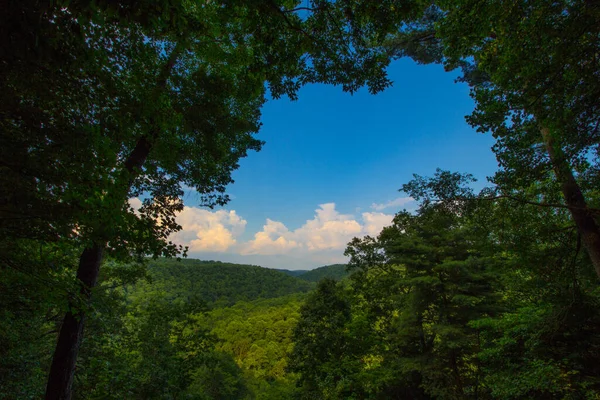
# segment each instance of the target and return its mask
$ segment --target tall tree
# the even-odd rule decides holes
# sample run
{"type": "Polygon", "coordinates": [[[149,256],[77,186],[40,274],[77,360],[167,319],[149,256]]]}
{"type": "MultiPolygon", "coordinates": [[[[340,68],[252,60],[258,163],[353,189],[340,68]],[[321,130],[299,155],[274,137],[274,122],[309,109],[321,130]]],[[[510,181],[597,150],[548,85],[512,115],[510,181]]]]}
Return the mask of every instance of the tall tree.
{"type": "Polygon", "coordinates": [[[349,356],[353,351],[352,344],[347,335],[347,326],[351,318],[350,302],[341,286],[331,279],[325,278],[319,282],[318,286],[300,310],[300,318],[294,330],[293,336],[295,344],[290,359],[289,370],[300,374],[298,385],[302,389],[303,398],[321,398],[330,399],[347,397],[353,394],[347,385],[348,371],[352,364],[349,356]]]}
{"type": "Polygon", "coordinates": [[[596,3],[581,1],[561,1],[552,3],[517,2],[510,4],[482,4],[449,2],[449,15],[441,25],[441,34],[448,48],[449,64],[460,58],[474,57],[478,67],[490,77],[490,84],[475,86],[474,95],[478,103],[470,122],[483,130],[490,130],[499,141],[495,147],[503,170],[496,178],[497,182],[510,188],[523,188],[523,184],[543,177],[545,171],[552,171],[560,185],[564,200],[573,218],[588,254],[600,277],[600,232],[594,211],[588,204],[585,193],[592,182],[597,182],[600,108],[597,98],[599,87],[596,77],[600,70],[600,64],[595,55],[600,49],[598,21],[600,9],[596,3]],[[466,10],[472,6],[478,11],[467,18],[466,10]]]}
{"type": "Polygon", "coordinates": [[[481,132],[491,132],[498,141],[494,147],[501,169],[494,177],[498,195],[518,201],[533,202],[540,199],[527,197],[527,190],[533,182],[543,181],[550,173],[561,186],[563,207],[568,209],[582,239],[582,243],[600,277],[600,231],[598,223],[599,207],[589,196],[599,180],[598,152],[600,111],[598,100],[599,87],[597,78],[600,68],[597,56],[600,46],[598,22],[600,9],[597,3],[586,1],[531,2],[526,0],[509,3],[501,1],[480,2],[475,0],[443,0],[422,3],[422,11],[417,18],[406,24],[388,43],[390,51],[398,57],[408,56],[421,63],[442,62],[448,70],[461,68],[464,74],[458,80],[470,83],[477,108],[467,121],[481,132]]]}
{"type": "Polygon", "coordinates": [[[381,368],[395,370],[398,374],[385,377],[380,390],[392,397],[455,399],[477,398],[481,373],[477,359],[478,346],[477,331],[468,324],[482,317],[495,315],[499,309],[498,279],[494,269],[495,262],[478,245],[477,231],[465,216],[437,205],[423,205],[415,216],[407,212],[398,212],[391,227],[385,227],[376,240],[371,238],[355,239],[350,242],[345,254],[351,256],[350,267],[359,269],[352,277],[354,288],[366,299],[373,315],[377,316],[379,329],[383,331],[382,339],[386,345],[380,347],[378,353],[381,358],[381,368]]]}
{"type": "Polygon", "coordinates": [[[468,186],[470,182],[469,176],[439,170],[434,178],[417,178],[403,186],[403,190],[427,204],[470,216],[475,235],[467,242],[472,254],[481,253],[491,259],[501,285],[494,285],[503,297],[501,313],[495,315],[482,315],[480,319],[470,321],[468,325],[478,331],[478,394],[480,398],[503,398],[594,397],[597,391],[597,373],[592,361],[598,346],[597,320],[598,316],[597,278],[591,262],[580,250],[581,239],[566,207],[556,207],[562,196],[559,184],[550,177],[542,182],[536,182],[521,196],[538,201],[526,203],[522,198],[504,197],[491,197],[490,189],[485,189],[476,197],[468,186]]]}
{"type": "Polygon", "coordinates": [[[599,134],[600,108],[597,95],[600,89],[597,78],[600,68],[597,56],[600,46],[600,33],[597,22],[600,17],[600,8],[596,2],[582,1],[535,2],[521,1],[509,3],[499,1],[483,2],[467,0],[448,0],[426,5],[430,18],[422,18],[398,37],[394,43],[400,55],[408,55],[425,62],[443,62],[448,70],[461,66],[465,73],[462,79],[472,84],[472,95],[476,101],[476,110],[467,120],[481,132],[491,131],[497,141],[494,147],[501,169],[492,180],[498,185],[498,194],[527,201],[526,192],[533,182],[541,182],[551,173],[561,187],[564,207],[568,209],[582,239],[582,243],[600,277],[600,231],[598,223],[598,207],[589,196],[599,179],[599,134]]]}
{"type": "Polygon", "coordinates": [[[394,1],[372,2],[315,1],[305,7],[294,1],[235,1],[199,3],[173,0],[156,3],[151,1],[119,2],[105,1],[11,2],[3,17],[2,66],[2,110],[3,188],[6,194],[2,204],[3,231],[11,238],[60,241],[83,248],[77,267],[78,293],[73,293],[58,340],[47,388],[47,399],[69,398],[77,351],[81,341],[86,307],[97,279],[101,261],[106,255],[126,260],[134,255],[173,255],[182,250],[168,241],[168,234],[178,229],[173,216],[182,207],[180,183],[196,188],[207,206],[226,203],[225,189],[240,157],[260,148],[261,142],[254,138],[267,84],[271,97],[286,95],[295,99],[298,88],[307,83],[320,82],[336,84],[351,92],[366,84],[373,93],[389,85],[384,69],[390,59],[380,46],[387,34],[397,30],[403,17],[411,12],[411,2],[399,7],[394,1]],[[144,205],[137,215],[126,202],[132,196],[145,196],[144,205]]]}

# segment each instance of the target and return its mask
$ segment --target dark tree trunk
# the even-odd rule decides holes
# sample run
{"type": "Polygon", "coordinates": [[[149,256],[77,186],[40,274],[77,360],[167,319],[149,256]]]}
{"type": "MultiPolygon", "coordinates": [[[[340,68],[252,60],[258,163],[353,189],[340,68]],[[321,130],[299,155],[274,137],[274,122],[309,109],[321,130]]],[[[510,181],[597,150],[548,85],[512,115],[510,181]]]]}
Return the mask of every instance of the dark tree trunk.
{"type": "Polygon", "coordinates": [[[65,315],[60,331],[56,348],[54,354],[46,389],[46,400],[69,400],[71,396],[71,390],[78,350],[81,344],[85,315],[83,308],[88,305],[91,294],[91,290],[96,284],[104,249],[103,245],[96,245],[85,249],[80,257],[77,276],[81,286],[80,292],[81,298],[71,304],[71,309],[65,315]]]}
{"type": "MultiPolygon", "coordinates": [[[[91,291],[95,286],[97,282],[105,244],[97,244],[85,249],[80,257],[77,274],[77,278],[81,286],[80,292],[81,298],[77,301],[69,303],[71,310],[65,316],[59,334],[57,344],[50,369],[46,390],[46,400],[71,400],[71,392],[77,356],[83,337],[83,332],[85,317],[85,307],[89,305],[91,298],[91,291]]],[[[145,137],[141,137],[125,162],[124,169],[128,174],[127,192],[135,177],[139,172],[150,152],[152,147],[150,142],[145,137]]]]}
{"type": "MultiPolygon", "coordinates": [[[[46,400],[71,400],[71,392],[77,356],[83,337],[85,314],[84,307],[89,305],[91,298],[91,290],[96,286],[105,245],[97,244],[85,249],[80,257],[77,274],[77,278],[81,286],[80,292],[81,298],[79,302],[70,303],[71,310],[65,315],[59,334],[58,339],[49,374],[46,391],[46,400]]],[[[125,162],[124,169],[128,174],[127,192],[135,177],[139,172],[150,152],[152,147],[146,137],[141,137],[125,162]]]]}
{"type": "MultiPolygon", "coordinates": [[[[46,390],[45,400],[71,400],[71,391],[78,351],[82,341],[85,316],[85,307],[89,305],[91,297],[91,290],[96,286],[104,249],[104,242],[84,249],[79,262],[77,276],[81,286],[81,301],[70,303],[71,310],[66,314],[61,327],[49,374],[46,390]]],[[[124,202],[134,180],[141,170],[152,148],[154,142],[159,135],[159,124],[154,124],[149,137],[143,136],[139,139],[123,165],[123,171],[127,174],[126,187],[115,187],[111,194],[115,200],[124,202]]],[[[170,55],[159,75],[156,88],[158,93],[166,88],[168,78],[179,56],[183,50],[183,41],[179,41],[170,55]]],[[[106,242],[111,238],[103,238],[106,242]]]]}
{"type": "Polygon", "coordinates": [[[562,150],[555,144],[551,133],[548,128],[542,127],[541,133],[553,167],[558,180],[561,185],[561,189],[567,206],[575,223],[583,244],[593,264],[598,277],[600,277],[600,230],[594,218],[588,210],[587,203],[579,185],[576,180],[562,150]]]}

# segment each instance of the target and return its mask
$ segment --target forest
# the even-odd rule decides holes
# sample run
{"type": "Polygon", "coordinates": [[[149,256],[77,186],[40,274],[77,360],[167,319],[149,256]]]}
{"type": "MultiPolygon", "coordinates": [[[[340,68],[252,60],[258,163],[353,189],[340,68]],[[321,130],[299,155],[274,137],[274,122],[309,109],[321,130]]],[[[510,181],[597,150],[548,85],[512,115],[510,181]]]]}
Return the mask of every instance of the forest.
{"type": "Polygon", "coordinates": [[[478,0],[224,0],[220,2],[187,0],[9,0],[0,3],[0,399],[424,399],[543,399],[600,400],[600,2],[591,0],[526,1],[478,0]],[[458,74],[457,83],[467,85],[475,108],[465,118],[474,131],[492,136],[498,171],[481,186],[471,173],[439,169],[434,174],[396,183],[399,190],[418,202],[417,209],[395,213],[392,223],[375,235],[356,236],[345,247],[346,262],[305,271],[191,259],[188,248],[171,238],[182,229],[176,217],[184,210],[184,188],[193,188],[206,210],[224,206],[231,200],[228,191],[242,159],[268,145],[260,138],[261,112],[267,100],[297,99],[301,88],[315,84],[334,85],[351,94],[364,90],[375,96],[392,86],[386,68],[403,57],[419,64],[434,64],[458,74]],[[140,208],[133,208],[131,198],[142,199],[140,208]]]}

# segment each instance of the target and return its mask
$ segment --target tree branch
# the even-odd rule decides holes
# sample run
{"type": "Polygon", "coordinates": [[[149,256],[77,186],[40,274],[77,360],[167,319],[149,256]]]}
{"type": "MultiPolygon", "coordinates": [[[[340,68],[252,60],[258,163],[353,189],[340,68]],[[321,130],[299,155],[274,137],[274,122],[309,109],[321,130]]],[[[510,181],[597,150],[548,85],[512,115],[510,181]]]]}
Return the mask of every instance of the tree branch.
{"type": "Polygon", "coordinates": [[[494,200],[505,199],[516,201],[520,203],[543,207],[556,208],[582,210],[586,211],[592,214],[596,214],[600,215],[600,209],[593,208],[587,207],[578,207],[555,203],[544,203],[536,202],[524,199],[509,195],[498,195],[500,196],[488,197],[480,197],[475,199],[479,200],[494,201],[494,200]]]}
{"type": "Polygon", "coordinates": [[[290,10],[280,10],[281,12],[285,14],[292,13],[299,11],[307,11],[314,12],[320,10],[321,8],[302,7],[298,7],[290,10]]]}

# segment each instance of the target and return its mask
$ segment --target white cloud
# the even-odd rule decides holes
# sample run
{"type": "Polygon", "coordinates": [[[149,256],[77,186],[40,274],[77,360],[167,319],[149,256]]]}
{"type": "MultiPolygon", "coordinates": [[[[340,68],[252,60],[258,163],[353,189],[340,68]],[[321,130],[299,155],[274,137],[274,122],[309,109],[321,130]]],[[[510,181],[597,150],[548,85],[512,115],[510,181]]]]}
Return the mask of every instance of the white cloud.
{"type": "MultiPolygon", "coordinates": [[[[311,268],[315,266],[348,262],[343,253],[348,243],[353,237],[377,236],[384,227],[391,224],[394,215],[375,211],[350,214],[342,214],[336,208],[335,203],[324,203],[317,208],[313,217],[296,229],[289,229],[283,222],[267,219],[261,230],[254,233],[251,240],[245,241],[241,239],[248,222],[234,210],[224,210],[212,211],[195,207],[184,207],[183,211],[177,215],[176,219],[183,229],[169,238],[176,243],[189,247],[189,252],[191,257],[218,259],[257,264],[280,268],[311,268]]],[[[130,203],[135,209],[142,204],[138,199],[131,199],[130,203]]]]}
{"type": "Polygon", "coordinates": [[[319,206],[320,208],[316,210],[316,215],[312,220],[308,220],[301,228],[297,229],[294,233],[299,239],[299,241],[305,244],[309,250],[341,249],[346,245],[348,241],[361,232],[361,225],[355,220],[353,215],[340,214],[335,208],[335,203],[326,203],[319,206]]]}
{"type": "Polygon", "coordinates": [[[385,209],[394,207],[395,208],[399,208],[404,206],[410,203],[416,201],[411,197],[400,197],[393,200],[389,201],[385,203],[373,203],[371,206],[372,209],[376,211],[381,211],[385,209]]]}
{"type": "Polygon", "coordinates": [[[188,246],[191,252],[203,252],[207,251],[218,252],[224,252],[230,249],[237,244],[237,237],[244,232],[247,221],[242,218],[233,210],[230,211],[220,210],[214,212],[196,207],[184,207],[184,209],[176,218],[177,222],[182,226],[182,230],[172,235],[170,239],[176,243],[188,246]]]}
{"type": "Polygon", "coordinates": [[[393,216],[381,213],[362,213],[362,224],[352,215],[339,213],[335,208],[335,203],[326,203],[319,206],[313,219],[309,220],[298,229],[291,231],[282,223],[268,219],[262,230],[254,235],[254,239],[244,244],[241,250],[241,254],[258,254],[265,255],[310,253],[313,258],[322,260],[326,262],[342,262],[346,259],[342,254],[348,242],[354,237],[361,237],[367,235],[377,235],[382,228],[391,223],[393,216]]]}
{"type": "Polygon", "coordinates": [[[262,231],[256,233],[253,240],[250,241],[243,246],[241,250],[241,254],[261,254],[266,255],[283,254],[296,247],[298,247],[298,243],[289,237],[291,234],[288,229],[283,223],[269,219],[267,219],[262,231]]]}
{"type": "Polygon", "coordinates": [[[393,215],[385,214],[377,212],[371,213],[366,212],[362,214],[362,218],[364,222],[363,229],[364,232],[369,235],[375,237],[381,232],[384,227],[391,225],[393,215]]]}

